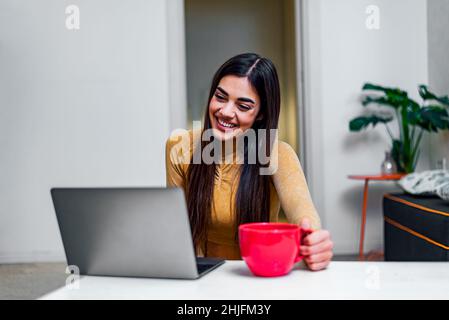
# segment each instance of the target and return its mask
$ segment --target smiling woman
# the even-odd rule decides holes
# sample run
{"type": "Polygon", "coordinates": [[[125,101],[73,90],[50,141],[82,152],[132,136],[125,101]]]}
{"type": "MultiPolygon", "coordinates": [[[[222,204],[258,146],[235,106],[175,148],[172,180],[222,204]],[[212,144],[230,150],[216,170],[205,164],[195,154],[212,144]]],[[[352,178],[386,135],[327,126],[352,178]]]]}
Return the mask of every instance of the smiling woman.
{"type": "Polygon", "coordinates": [[[280,106],[280,92],[277,72],[271,61],[256,54],[241,54],[230,59],[221,66],[214,76],[209,96],[202,134],[191,131],[173,135],[167,140],[166,153],[167,185],[182,187],[186,194],[188,208],[194,243],[198,253],[210,257],[219,257],[229,259],[240,259],[237,231],[240,224],[251,222],[277,222],[281,204],[290,223],[298,224],[307,229],[311,227],[316,230],[305,239],[305,245],[301,246],[302,254],[306,256],[305,261],[312,270],[324,269],[331,261],[333,245],[328,231],[320,230],[320,220],[311,199],[300,163],[294,150],[286,143],[271,138],[270,131],[278,129],[280,106]],[[234,141],[250,130],[254,133],[255,141],[244,140],[243,162],[216,162],[210,163],[201,158],[198,164],[193,161],[195,154],[210,147],[210,143],[234,141]],[[267,165],[258,160],[254,163],[249,162],[251,146],[265,149],[277,169],[270,175],[261,174],[261,169],[267,165]],[[200,138],[207,131],[212,131],[212,141],[207,141],[200,138]]]}
{"type": "Polygon", "coordinates": [[[222,78],[210,102],[209,113],[209,117],[211,120],[211,126],[219,131],[219,139],[224,140],[235,136],[238,128],[244,132],[252,127],[252,125],[255,121],[260,109],[260,102],[257,93],[247,78],[229,75],[222,78]],[[231,96],[228,92],[232,92],[231,96]]]}

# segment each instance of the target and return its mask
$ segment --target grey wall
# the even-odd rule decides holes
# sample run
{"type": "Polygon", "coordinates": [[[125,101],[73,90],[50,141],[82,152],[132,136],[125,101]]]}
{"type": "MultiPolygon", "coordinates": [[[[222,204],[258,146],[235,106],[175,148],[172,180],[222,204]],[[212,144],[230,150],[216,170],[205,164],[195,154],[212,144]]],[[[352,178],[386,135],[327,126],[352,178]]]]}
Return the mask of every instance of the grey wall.
{"type": "MultiPolygon", "coordinates": [[[[52,186],[159,186],[165,184],[164,156],[164,144],[172,126],[170,121],[183,122],[176,113],[176,107],[170,103],[177,101],[179,110],[185,111],[185,91],[180,85],[174,93],[170,83],[177,83],[182,72],[169,65],[168,57],[173,57],[169,34],[184,26],[169,23],[167,8],[182,5],[182,1],[146,0],[121,1],[117,0],[81,0],[67,1],[45,0],[35,1],[1,0],[0,5],[0,217],[0,262],[64,260],[64,255],[49,191],[52,186]],[[76,3],[80,9],[81,30],[70,31],[65,28],[65,6],[76,3]]],[[[182,15],[178,7],[170,17],[182,15]]],[[[177,60],[177,68],[182,69],[182,60],[177,60]]]]}
{"type": "MultiPolygon", "coordinates": [[[[362,113],[360,98],[362,84],[367,81],[404,88],[417,98],[417,84],[427,83],[427,17],[425,0],[305,0],[305,29],[306,107],[308,176],[312,194],[325,225],[331,232],[334,239],[336,253],[354,253],[358,251],[363,189],[363,182],[351,181],[346,176],[350,174],[362,174],[379,173],[385,150],[389,148],[390,141],[383,127],[354,135],[348,131],[349,120],[362,113]],[[378,5],[381,11],[381,30],[368,30],[365,25],[367,16],[365,12],[368,5],[378,5]]],[[[370,188],[365,247],[367,251],[382,248],[383,230],[381,201],[383,193],[395,190],[392,183],[372,183],[370,188]]],[[[423,157],[420,166],[427,167],[427,159],[423,157]]]]}
{"type": "MultiPolygon", "coordinates": [[[[429,86],[440,95],[449,95],[449,60],[448,56],[449,50],[449,0],[428,0],[428,32],[429,76],[429,86]]],[[[432,167],[436,167],[439,160],[446,158],[448,170],[449,168],[449,133],[445,132],[437,135],[432,135],[431,140],[431,152],[430,154],[432,167]]]]}

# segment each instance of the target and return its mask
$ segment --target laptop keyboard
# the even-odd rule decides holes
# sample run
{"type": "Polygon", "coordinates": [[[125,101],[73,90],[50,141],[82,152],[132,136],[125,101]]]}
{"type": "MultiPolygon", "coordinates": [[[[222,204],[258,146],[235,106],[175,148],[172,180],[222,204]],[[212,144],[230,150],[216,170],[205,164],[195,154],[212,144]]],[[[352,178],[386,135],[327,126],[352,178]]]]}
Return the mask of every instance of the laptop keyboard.
{"type": "Polygon", "coordinates": [[[196,258],[197,264],[198,273],[201,274],[212,268],[217,265],[222,263],[225,260],[212,258],[206,258],[198,257],[196,258]]]}
{"type": "Polygon", "coordinates": [[[199,274],[200,272],[200,274],[214,266],[216,264],[197,264],[198,272],[199,274]]]}

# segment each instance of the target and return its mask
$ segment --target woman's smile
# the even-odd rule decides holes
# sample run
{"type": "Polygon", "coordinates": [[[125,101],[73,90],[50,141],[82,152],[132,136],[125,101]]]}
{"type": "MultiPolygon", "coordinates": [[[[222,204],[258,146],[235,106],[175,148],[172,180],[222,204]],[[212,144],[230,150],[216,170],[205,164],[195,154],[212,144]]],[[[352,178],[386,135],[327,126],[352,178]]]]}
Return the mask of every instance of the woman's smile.
{"type": "Polygon", "coordinates": [[[245,132],[252,127],[258,115],[260,108],[260,98],[255,88],[249,81],[247,77],[240,77],[232,75],[227,75],[221,79],[209,103],[209,116],[211,128],[216,130],[215,134],[218,139],[223,140],[227,140],[236,136],[241,132],[245,132]]]}
{"type": "Polygon", "coordinates": [[[225,132],[232,131],[237,128],[238,128],[238,125],[230,121],[227,121],[223,119],[216,116],[215,117],[215,123],[218,130],[225,132]]]}

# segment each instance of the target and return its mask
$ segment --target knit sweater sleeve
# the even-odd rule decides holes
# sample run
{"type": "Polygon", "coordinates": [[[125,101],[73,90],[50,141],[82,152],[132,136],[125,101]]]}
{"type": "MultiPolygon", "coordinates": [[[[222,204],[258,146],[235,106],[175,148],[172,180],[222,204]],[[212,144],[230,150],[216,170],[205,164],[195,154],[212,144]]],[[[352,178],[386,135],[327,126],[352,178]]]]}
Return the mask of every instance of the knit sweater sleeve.
{"type": "Polygon", "coordinates": [[[321,229],[321,221],[313,203],[301,165],[297,155],[291,146],[284,142],[279,142],[278,147],[278,151],[277,168],[272,177],[281,205],[285,213],[289,223],[296,224],[300,224],[303,218],[307,217],[310,221],[313,229],[321,229]]]}

